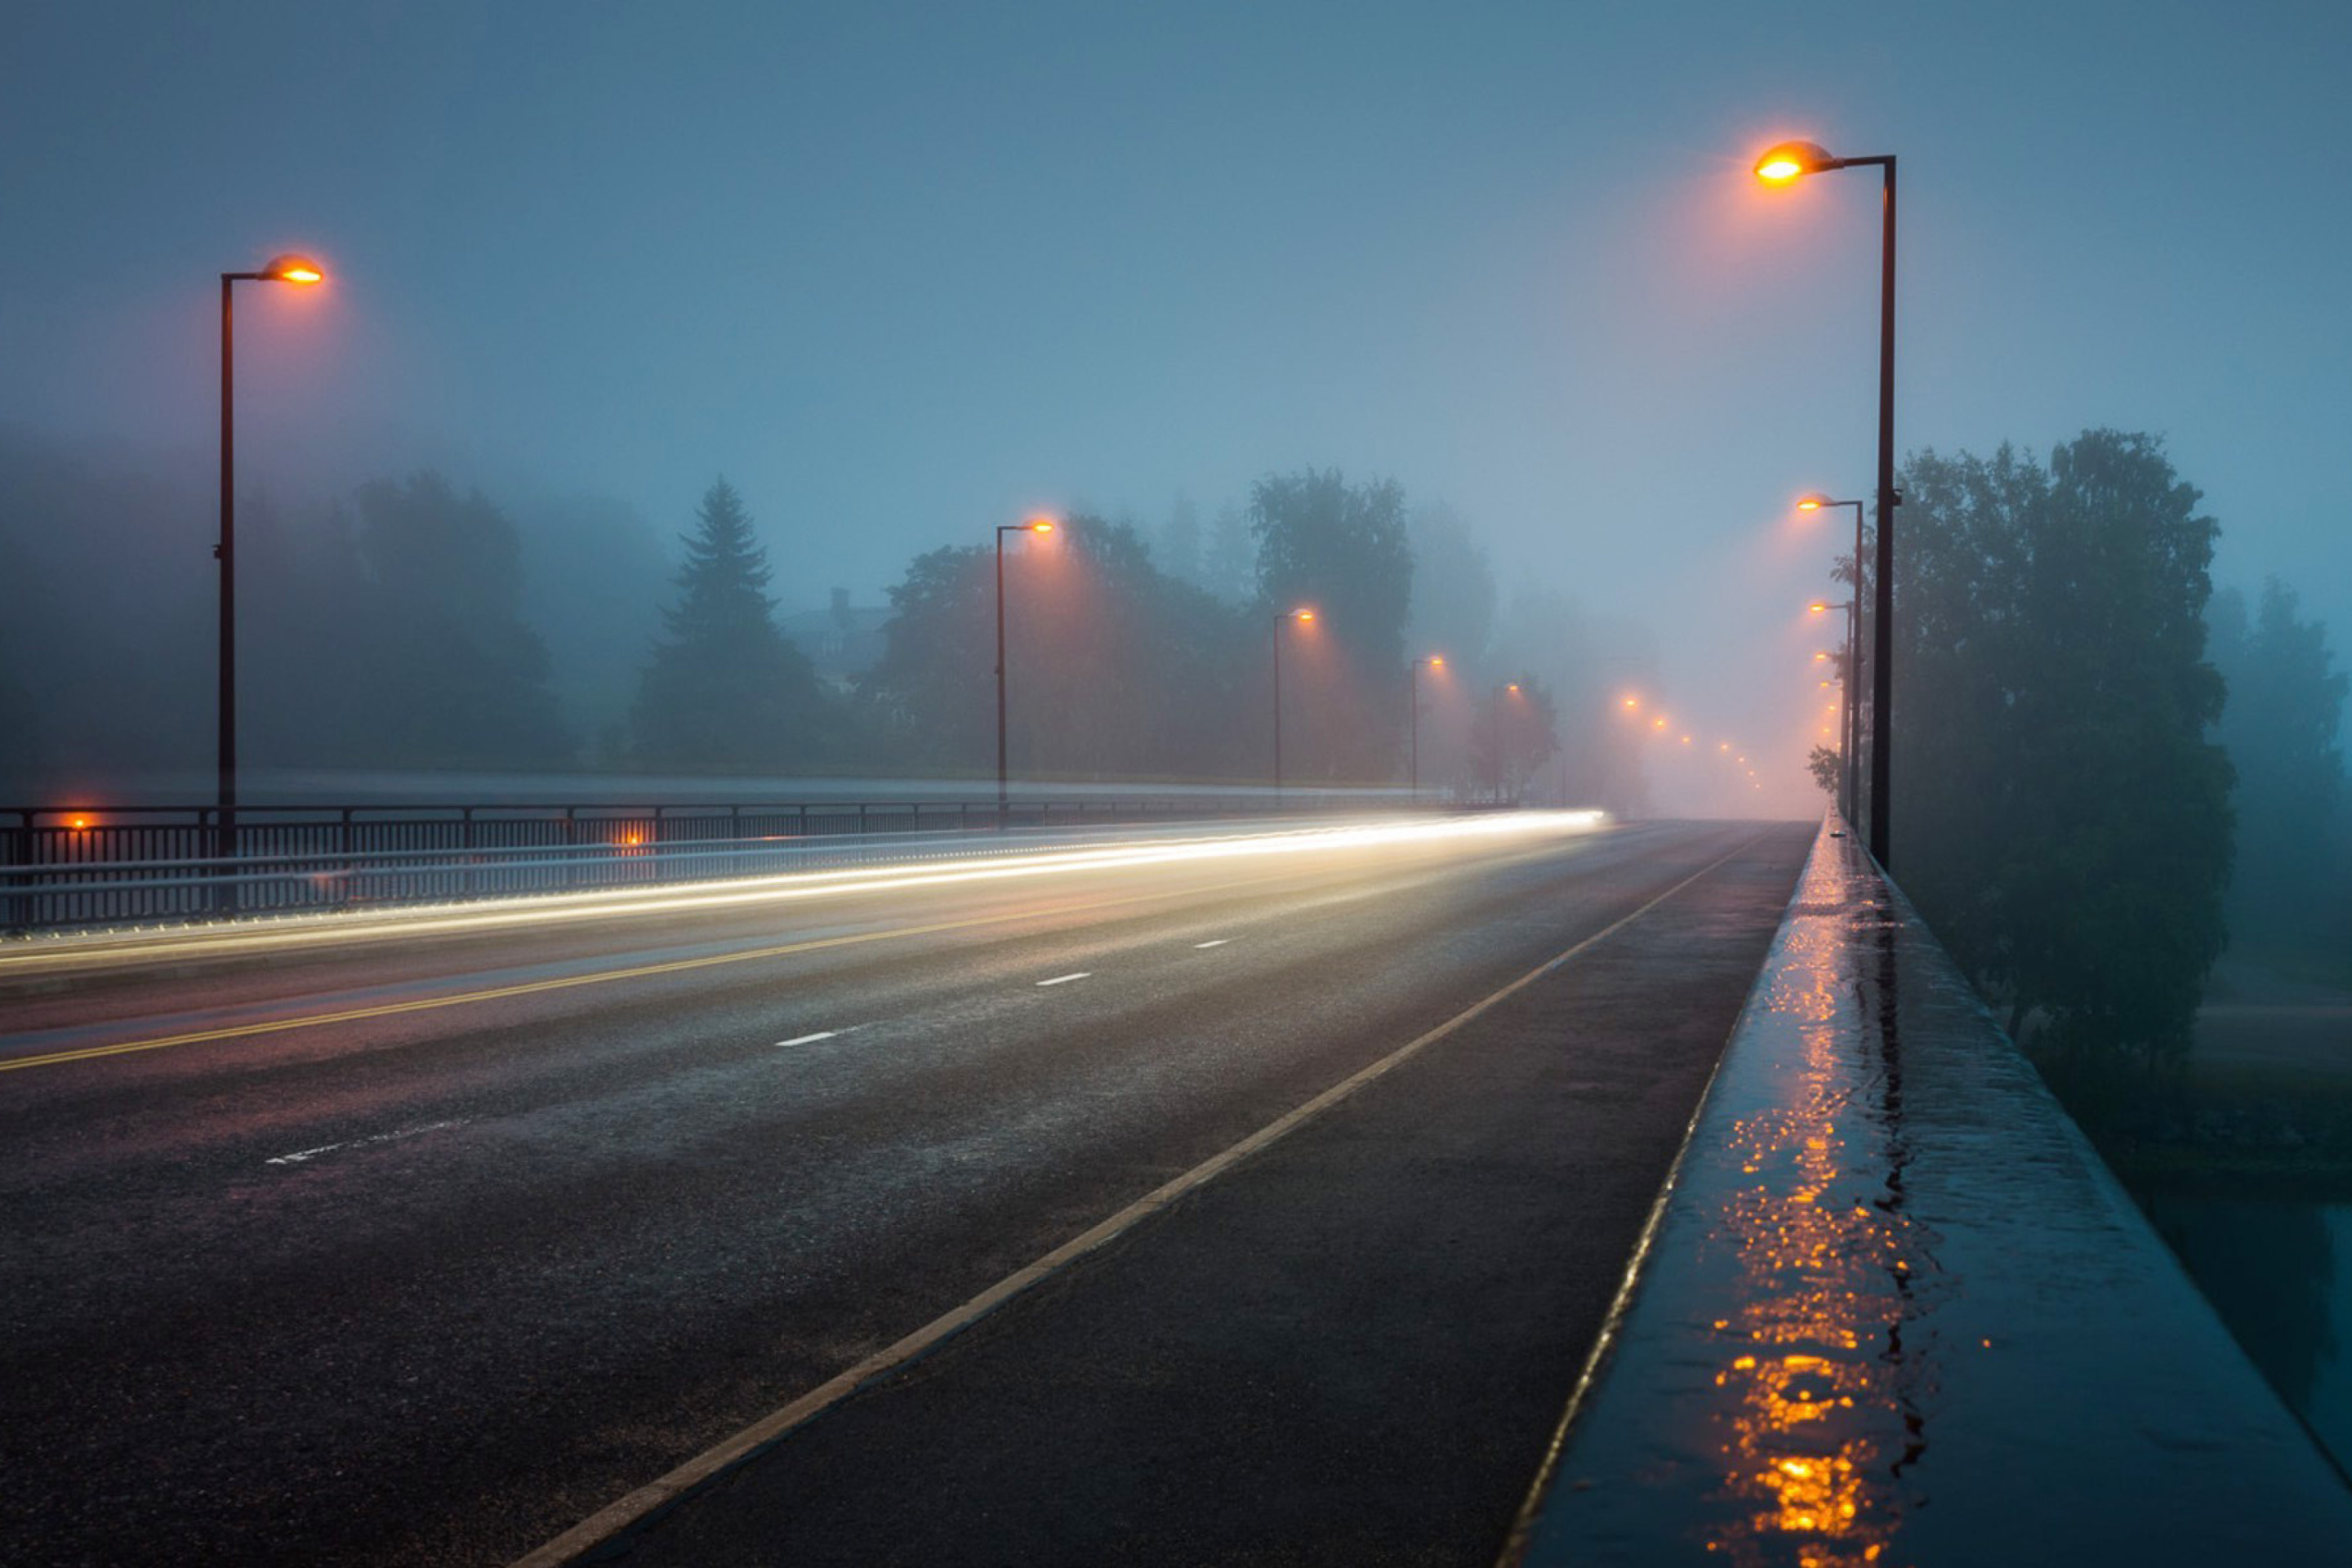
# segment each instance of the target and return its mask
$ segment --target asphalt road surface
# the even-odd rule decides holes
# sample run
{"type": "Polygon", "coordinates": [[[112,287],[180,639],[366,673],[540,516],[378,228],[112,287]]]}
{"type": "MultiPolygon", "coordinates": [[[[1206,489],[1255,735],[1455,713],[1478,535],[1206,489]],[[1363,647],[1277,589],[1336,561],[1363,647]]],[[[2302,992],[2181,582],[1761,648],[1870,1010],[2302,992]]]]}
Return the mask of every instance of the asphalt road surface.
{"type": "Polygon", "coordinates": [[[598,1549],[629,1563],[1486,1563],[1536,1467],[1802,863],[1811,825],[1657,824],[1580,833],[1531,820],[1510,829],[1291,841],[1290,847],[1041,869],[850,879],[818,896],[754,894],[297,925],[280,931],[0,950],[0,1559],[10,1563],[504,1563],[530,1552],[1451,1022],[1382,1075],[598,1549]]]}

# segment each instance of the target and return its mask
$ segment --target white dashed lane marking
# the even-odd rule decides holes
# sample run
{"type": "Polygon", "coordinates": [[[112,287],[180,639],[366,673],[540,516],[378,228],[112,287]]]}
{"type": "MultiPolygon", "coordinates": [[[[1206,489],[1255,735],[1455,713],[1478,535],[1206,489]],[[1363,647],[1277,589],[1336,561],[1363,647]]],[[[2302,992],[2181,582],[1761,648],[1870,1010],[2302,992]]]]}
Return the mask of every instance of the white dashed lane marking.
{"type": "Polygon", "coordinates": [[[1055,986],[1090,977],[1091,972],[1079,972],[1034,983],[1040,987],[1055,986]]]}
{"type": "Polygon", "coordinates": [[[1211,941],[1200,942],[1193,945],[1197,949],[1210,949],[1227,944],[1233,939],[1215,939],[1211,941]]]}
{"type": "Polygon", "coordinates": [[[461,1125],[467,1118],[432,1122],[362,1138],[328,1144],[270,1158],[266,1163],[274,1165],[298,1165],[333,1152],[383,1143],[461,1125]]]}

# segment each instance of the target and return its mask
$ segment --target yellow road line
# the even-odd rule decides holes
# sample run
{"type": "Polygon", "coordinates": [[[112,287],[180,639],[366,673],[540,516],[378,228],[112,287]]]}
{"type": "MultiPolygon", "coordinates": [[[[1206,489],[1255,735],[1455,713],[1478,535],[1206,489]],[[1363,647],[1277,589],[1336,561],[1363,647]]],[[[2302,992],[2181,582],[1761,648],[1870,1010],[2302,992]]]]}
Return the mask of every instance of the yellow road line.
{"type": "Polygon", "coordinates": [[[427,1011],[605,983],[635,979],[883,941],[1010,923],[1232,889],[1292,878],[1261,876],[1205,889],[1181,889],[1055,908],[815,939],[751,950],[609,970],[425,998],[223,1027],[0,1060],[0,1073],[221,1040],[427,1011]]]}

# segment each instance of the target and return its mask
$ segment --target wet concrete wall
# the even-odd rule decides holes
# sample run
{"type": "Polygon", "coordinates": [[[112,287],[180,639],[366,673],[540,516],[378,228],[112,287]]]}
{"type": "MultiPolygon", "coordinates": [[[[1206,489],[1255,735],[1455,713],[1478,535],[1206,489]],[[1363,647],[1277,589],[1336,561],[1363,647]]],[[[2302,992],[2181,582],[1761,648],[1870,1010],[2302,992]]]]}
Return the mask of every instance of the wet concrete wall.
{"type": "Polygon", "coordinates": [[[1825,826],[1698,1118],[1621,1315],[1564,1422],[1563,1436],[1506,1562],[1777,1564],[2352,1562],[2352,1494],[2266,1384],[1906,901],[1857,847],[1825,826]]]}

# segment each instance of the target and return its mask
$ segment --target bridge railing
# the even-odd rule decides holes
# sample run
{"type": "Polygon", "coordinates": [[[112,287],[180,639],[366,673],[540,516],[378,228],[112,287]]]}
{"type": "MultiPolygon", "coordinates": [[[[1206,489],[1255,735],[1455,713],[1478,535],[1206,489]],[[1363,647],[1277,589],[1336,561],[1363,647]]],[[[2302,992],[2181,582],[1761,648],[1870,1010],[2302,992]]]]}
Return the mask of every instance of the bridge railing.
{"type": "Polygon", "coordinates": [[[16,932],[597,889],[867,864],[1034,846],[1049,831],[1252,816],[1366,805],[1361,798],[1300,795],[1277,807],[1262,797],[1014,800],[1001,813],[994,801],[821,801],[710,805],[293,805],[238,808],[226,836],[215,807],[0,807],[0,931],[16,932]]]}

